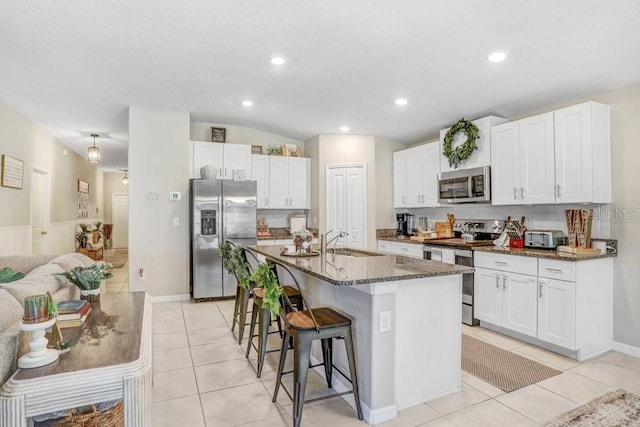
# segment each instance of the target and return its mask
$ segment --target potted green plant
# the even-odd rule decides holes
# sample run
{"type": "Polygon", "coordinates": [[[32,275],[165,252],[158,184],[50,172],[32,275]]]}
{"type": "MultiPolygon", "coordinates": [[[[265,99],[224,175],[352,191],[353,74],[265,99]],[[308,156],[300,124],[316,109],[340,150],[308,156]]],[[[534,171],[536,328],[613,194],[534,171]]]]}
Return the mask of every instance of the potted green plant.
{"type": "Polygon", "coordinates": [[[280,297],[282,294],[282,289],[278,283],[276,276],[271,265],[267,263],[260,263],[254,270],[249,279],[252,282],[258,287],[262,287],[265,290],[262,304],[262,308],[268,309],[274,317],[279,316],[281,311],[280,297]]]}
{"type": "Polygon", "coordinates": [[[249,275],[249,267],[242,253],[243,249],[240,245],[232,245],[230,242],[225,242],[219,247],[219,251],[223,260],[223,264],[225,268],[230,274],[234,274],[240,287],[245,290],[249,290],[251,286],[249,275]]]}
{"type": "Polygon", "coordinates": [[[76,267],[68,271],[61,273],[53,273],[54,276],[59,276],[64,277],[70,281],[80,289],[81,299],[85,299],[91,302],[96,302],[100,300],[100,286],[103,280],[112,277],[112,273],[108,272],[106,263],[100,262],[88,267],[76,267]]]}
{"type": "Polygon", "coordinates": [[[88,238],[87,233],[89,233],[90,226],[85,223],[81,223],[77,225],[80,230],[75,233],[75,238],[78,245],[77,252],[81,253],[86,256],[88,255],[88,248],[87,250],[88,242],[88,238]]]}

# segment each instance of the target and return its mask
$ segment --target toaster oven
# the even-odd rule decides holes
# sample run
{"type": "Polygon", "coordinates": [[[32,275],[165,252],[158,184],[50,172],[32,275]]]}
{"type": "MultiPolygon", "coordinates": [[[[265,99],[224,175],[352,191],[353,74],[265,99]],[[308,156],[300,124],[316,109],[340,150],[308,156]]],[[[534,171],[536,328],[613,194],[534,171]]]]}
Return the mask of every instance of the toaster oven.
{"type": "Polygon", "coordinates": [[[545,248],[554,249],[558,246],[566,243],[566,238],[561,230],[529,230],[525,232],[524,246],[534,248],[545,248]]]}

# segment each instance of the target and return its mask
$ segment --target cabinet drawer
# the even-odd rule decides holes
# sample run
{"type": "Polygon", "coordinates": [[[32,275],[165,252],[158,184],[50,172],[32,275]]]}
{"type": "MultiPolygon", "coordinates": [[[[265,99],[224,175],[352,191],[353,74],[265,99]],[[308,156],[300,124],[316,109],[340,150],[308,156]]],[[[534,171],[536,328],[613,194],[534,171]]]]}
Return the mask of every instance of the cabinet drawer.
{"type": "Polygon", "coordinates": [[[378,251],[379,252],[383,252],[390,253],[391,251],[390,242],[386,241],[378,241],[377,245],[378,251]]]}
{"type": "Polygon", "coordinates": [[[511,255],[495,254],[475,251],[474,256],[474,266],[503,271],[507,272],[511,272],[529,275],[537,275],[538,260],[536,258],[511,255]]]}
{"type": "Polygon", "coordinates": [[[422,249],[422,245],[420,244],[405,243],[391,242],[391,253],[411,257],[419,258],[423,258],[424,254],[422,249]]]}
{"type": "Polygon", "coordinates": [[[544,278],[549,278],[567,281],[575,281],[575,275],[576,263],[571,261],[563,261],[547,259],[539,259],[539,277],[544,278]]]}

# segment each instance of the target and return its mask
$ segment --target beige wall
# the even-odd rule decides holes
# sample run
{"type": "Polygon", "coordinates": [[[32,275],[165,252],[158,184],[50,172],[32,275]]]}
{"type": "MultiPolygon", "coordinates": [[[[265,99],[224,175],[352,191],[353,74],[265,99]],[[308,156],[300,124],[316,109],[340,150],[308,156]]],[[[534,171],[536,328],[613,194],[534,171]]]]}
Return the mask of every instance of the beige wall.
{"type": "Polygon", "coordinates": [[[618,239],[619,254],[615,261],[614,300],[614,340],[629,345],[640,348],[640,264],[640,192],[637,187],[640,180],[639,160],[640,156],[640,84],[632,87],[615,90],[591,98],[595,101],[611,105],[612,148],[613,180],[612,229],[614,238],[618,239]]]}
{"type": "Polygon", "coordinates": [[[117,193],[122,194],[128,193],[128,186],[122,184],[122,178],[125,174],[122,172],[105,172],[103,177],[104,213],[104,223],[112,223],[112,195],[117,193]]]}
{"type": "Polygon", "coordinates": [[[285,137],[267,132],[245,127],[218,123],[192,122],[190,128],[190,138],[194,141],[211,141],[211,127],[219,127],[226,128],[226,143],[253,145],[261,145],[263,148],[263,154],[267,154],[267,148],[269,144],[279,145],[288,144],[294,144],[300,147],[302,152],[304,147],[303,141],[285,137]]]}
{"type": "Polygon", "coordinates": [[[333,164],[363,163],[367,165],[367,246],[371,249],[377,249],[375,230],[379,228],[395,228],[395,213],[393,207],[392,153],[407,146],[378,137],[355,135],[321,135],[305,141],[305,155],[311,158],[311,198],[310,223],[314,227],[318,227],[322,234],[326,229],[326,205],[325,201],[326,173],[326,165],[333,164]]]}
{"type": "Polygon", "coordinates": [[[50,178],[50,222],[55,223],[77,220],[77,180],[81,179],[88,182],[90,187],[89,202],[89,222],[102,216],[103,211],[102,172],[83,158],[55,140],[43,130],[4,104],[0,103],[0,153],[16,158],[24,162],[23,186],[22,190],[0,187],[0,227],[10,227],[30,225],[30,215],[31,173],[34,168],[48,173],[50,178]]]}
{"type": "Polygon", "coordinates": [[[375,139],[375,184],[376,194],[375,217],[375,229],[381,229],[396,228],[396,224],[395,211],[393,207],[393,152],[407,148],[407,146],[377,137],[375,139]]]}
{"type": "Polygon", "coordinates": [[[189,293],[189,249],[188,192],[189,180],[188,165],[189,113],[185,112],[134,107],[130,107],[129,112],[129,279],[130,291],[145,291],[154,296],[184,295],[189,293]],[[180,201],[169,201],[169,194],[172,190],[183,193],[180,201]],[[139,280],[138,269],[145,269],[145,280],[139,280]],[[179,226],[172,226],[175,217],[179,218],[179,226]]]}

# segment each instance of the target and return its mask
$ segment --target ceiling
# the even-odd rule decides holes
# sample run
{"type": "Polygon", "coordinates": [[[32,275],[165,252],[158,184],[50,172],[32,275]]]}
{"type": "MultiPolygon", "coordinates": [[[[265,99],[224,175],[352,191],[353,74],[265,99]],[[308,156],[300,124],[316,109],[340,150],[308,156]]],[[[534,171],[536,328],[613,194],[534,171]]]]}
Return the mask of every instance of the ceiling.
{"type": "Polygon", "coordinates": [[[0,4],[0,100],[39,125],[64,144],[85,157],[91,133],[99,133],[98,145],[102,150],[102,168],[114,170],[127,168],[128,105],[189,111],[192,120],[246,126],[302,140],[318,134],[339,133],[339,126],[348,125],[351,133],[374,135],[407,144],[437,136],[438,131],[462,117],[473,119],[490,113],[508,118],[613,89],[640,83],[640,9],[636,0],[441,1],[335,0],[204,0],[178,1],[3,0],[0,4]],[[489,63],[487,55],[498,48],[510,53],[505,62],[489,63]],[[278,67],[268,60],[278,54],[288,62],[278,67]],[[397,97],[406,97],[408,104],[400,107],[393,102],[397,97]],[[242,107],[242,100],[253,100],[253,107],[242,107]]]}

